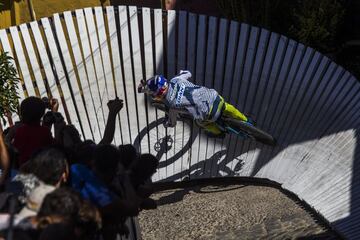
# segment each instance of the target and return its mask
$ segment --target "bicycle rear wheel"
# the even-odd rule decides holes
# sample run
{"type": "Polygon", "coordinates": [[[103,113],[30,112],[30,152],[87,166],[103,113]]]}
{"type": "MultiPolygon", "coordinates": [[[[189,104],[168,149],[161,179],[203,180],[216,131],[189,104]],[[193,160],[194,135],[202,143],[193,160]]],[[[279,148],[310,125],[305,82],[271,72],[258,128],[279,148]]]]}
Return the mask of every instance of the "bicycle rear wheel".
{"type": "Polygon", "coordinates": [[[276,145],[276,139],[272,136],[264,131],[252,125],[250,125],[240,120],[224,117],[223,118],[223,119],[229,126],[244,132],[249,135],[253,137],[258,141],[267,145],[274,146],[276,145]]]}

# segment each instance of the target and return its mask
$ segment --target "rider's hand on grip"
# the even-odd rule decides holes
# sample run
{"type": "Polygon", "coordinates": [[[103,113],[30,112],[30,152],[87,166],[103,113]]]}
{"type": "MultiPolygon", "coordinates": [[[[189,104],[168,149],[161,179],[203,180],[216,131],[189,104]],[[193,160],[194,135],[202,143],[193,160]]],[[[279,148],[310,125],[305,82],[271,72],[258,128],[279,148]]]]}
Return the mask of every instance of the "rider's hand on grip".
{"type": "Polygon", "coordinates": [[[138,86],[138,93],[140,93],[144,92],[144,88],[146,85],[146,81],[142,79],[140,82],[140,84],[138,86]]]}
{"type": "Polygon", "coordinates": [[[166,128],[171,127],[175,127],[176,126],[176,122],[172,122],[167,116],[163,123],[163,126],[166,128]]]}

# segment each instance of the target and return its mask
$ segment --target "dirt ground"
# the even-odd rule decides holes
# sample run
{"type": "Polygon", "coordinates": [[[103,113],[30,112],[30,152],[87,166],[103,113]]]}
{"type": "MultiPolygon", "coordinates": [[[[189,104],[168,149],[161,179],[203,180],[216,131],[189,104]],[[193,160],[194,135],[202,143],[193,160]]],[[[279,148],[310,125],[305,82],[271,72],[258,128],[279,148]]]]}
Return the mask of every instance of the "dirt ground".
{"type": "Polygon", "coordinates": [[[277,189],[269,187],[242,185],[232,185],[228,186],[202,186],[164,191],[151,196],[158,201],[158,209],[142,211],[139,217],[141,232],[144,240],[193,239],[201,240],[208,239],[337,239],[300,206],[277,189]]]}

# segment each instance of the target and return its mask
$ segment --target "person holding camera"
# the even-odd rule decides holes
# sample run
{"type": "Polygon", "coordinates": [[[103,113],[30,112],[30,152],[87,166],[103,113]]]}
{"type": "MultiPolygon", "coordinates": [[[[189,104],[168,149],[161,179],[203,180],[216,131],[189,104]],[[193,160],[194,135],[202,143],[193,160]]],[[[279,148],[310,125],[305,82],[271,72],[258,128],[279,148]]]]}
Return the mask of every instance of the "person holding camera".
{"type": "MultiPolygon", "coordinates": [[[[57,99],[51,99],[48,104],[44,100],[37,97],[28,97],[21,102],[20,109],[20,116],[21,122],[15,130],[14,136],[12,141],[12,145],[17,149],[18,153],[18,159],[17,163],[19,167],[25,163],[30,158],[33,153],[42,148],[50,145],[55,142],[51,132],[51,125],[56,122],[56,118],[52,115],[57,112],[59,105],[57,99]],[[46,108],[50,108],[53,119],[50,122],[49,119],[45,120],[44,124],[41,124],[41,120],[45,113],[46,108]]],[[[63,122],[63,118],[58,116],[57,117],[59,122],[63,122]]],[[[56,135],[56,129],[55,132],[56,135]]]]}

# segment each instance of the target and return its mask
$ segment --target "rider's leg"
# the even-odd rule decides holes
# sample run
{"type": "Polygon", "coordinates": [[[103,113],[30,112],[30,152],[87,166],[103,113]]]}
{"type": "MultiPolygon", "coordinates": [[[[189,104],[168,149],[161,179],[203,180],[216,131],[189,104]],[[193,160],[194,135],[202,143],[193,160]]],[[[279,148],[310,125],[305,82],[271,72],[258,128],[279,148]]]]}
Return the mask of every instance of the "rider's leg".
{"type": "Polygon", "coordinates": [[[196,123],[198,126],[202,128],[207,132],[213,135],[218,136],[222,135],[223,133],[219,127],[215,122],[203,121],[197,120],[196,123]]]}
{"type": "Polygon", "coordinates": [[[248,118],[242,113],[232,105],[226,102],[225,103],[225,107],[223,111],[223,115],[229,117],[236,119],[238,119],[244,121],[248,121],[248,118]]]}

